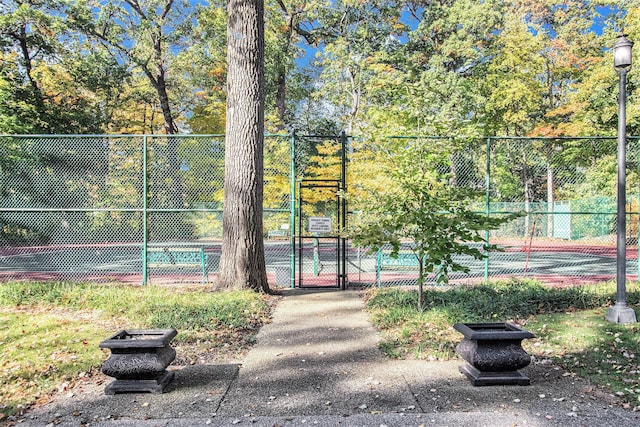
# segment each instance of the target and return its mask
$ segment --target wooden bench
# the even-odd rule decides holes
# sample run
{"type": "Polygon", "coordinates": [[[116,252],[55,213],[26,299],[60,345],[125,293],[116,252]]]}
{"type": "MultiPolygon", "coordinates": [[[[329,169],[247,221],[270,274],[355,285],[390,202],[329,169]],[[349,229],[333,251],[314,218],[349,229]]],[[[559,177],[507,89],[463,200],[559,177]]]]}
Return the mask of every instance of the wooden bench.
{"type": "Polygon", "coordinates": [[[201,283],[208,283],[208,256],[204,251],[203,247],[196,248],[182,247],[171,247],[157,248],[147,248],[147,272],[149,268],[156,268],[176,266],[200,266],[202,273],[202,278],[201,283]]]}
{"type": "Polygon", "coordinates": [[[288,231],[284,230],[270,230],[268,231],[267,232],[267,239],[281,238],[281,239],[289,237],[288,236],[288,231]]]}
{"type": "MultiPolygon", "coordinates": [[[[413,268],[418,269],[419,265],[417,256],[413,252],[405,251],[398,252],[397,257],[392,257],[390,251],[378,250],[376,261],[376,280],[379,287],[381,286],[381,271],[384,269],[406,269],[413,268]]],[[[436,274],[437,279],[441,274],[438,267],[436,274]]]]}

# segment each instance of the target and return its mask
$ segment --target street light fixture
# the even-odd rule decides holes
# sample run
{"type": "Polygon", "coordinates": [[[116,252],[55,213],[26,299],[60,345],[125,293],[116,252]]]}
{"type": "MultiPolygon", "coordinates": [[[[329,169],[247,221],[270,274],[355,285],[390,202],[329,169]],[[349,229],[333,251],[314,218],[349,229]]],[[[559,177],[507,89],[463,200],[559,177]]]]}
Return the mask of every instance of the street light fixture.
{"type": "Polygon", "coordinates": [[[610,322],[626,324],[636,322],[635,311],[627,305],[626,296],[626,76],[632,64],[632,49],[633,43],[622,34],[613,48],[614,54],[614,67],[619,76],[618,124],[617,165],[618,172],[617,177],[617,263],[616,284],[617,288],[615,305],[609,307],[606,318],[610,322]]]}
{"type": "Polygon", "coordinates": [[[632,63],[632,49],[633,43],[625,37],[627,35],[621,34],[617,43],[613,46],[614,56],[614,67],[618,72],[622,69],[630,70],[632,63]]]}

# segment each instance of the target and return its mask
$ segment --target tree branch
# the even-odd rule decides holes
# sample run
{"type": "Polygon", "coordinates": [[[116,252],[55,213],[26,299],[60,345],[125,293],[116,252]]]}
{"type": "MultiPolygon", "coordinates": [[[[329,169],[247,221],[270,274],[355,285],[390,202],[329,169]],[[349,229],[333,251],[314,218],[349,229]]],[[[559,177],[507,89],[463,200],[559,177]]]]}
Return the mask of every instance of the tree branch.
{"type": "Polygon", "coordinates": [[[165,6],[164,10],[161,16],[162,19],[164,20],[170,11],[172,7],[174,0],[169,0],[165,6]]]}
{"type": "Polygon", "coordinates": [[[148,19],[142,8],[137,0],[125,0],[125,3],[129,5],[136,13],[145,19],[148,19]]]}

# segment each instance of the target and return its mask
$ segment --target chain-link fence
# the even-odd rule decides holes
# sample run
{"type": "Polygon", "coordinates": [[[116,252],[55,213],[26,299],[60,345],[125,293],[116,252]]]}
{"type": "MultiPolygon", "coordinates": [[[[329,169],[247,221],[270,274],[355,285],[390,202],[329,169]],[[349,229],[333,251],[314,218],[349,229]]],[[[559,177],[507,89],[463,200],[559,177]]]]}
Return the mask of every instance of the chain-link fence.
{"type": "MultiPolygon", "coordinates": [[[[224,136],[137,136],[99,135],[95,136],[0,136],[0,280],[76,280],[169,283],[212,281],[217,271],[221,249],[224,160],[224,136]]],[[[492,216],[514,211],[526,214],[488,234],[489,241],[502,247],[502,252],[492,252],[486,260],[458,259],[471,269],[468,274],[452,273],[450,281],[469,283],[514,276],[535,278],[554,284],[591,282],[614,279],[616,266],[616,139],[595,138],[534,138],[432,139],[451,146],[453,152],[439,168],[450,175],[450,184],[474,189],[481,195],[472,203],[476,211],[492,216]]],[[[377,145],[344,136],[270,136],[265,139],[265,175],[264,224],[266,260],[270,283],[285,286],[300,284],[296,269],[307,275],[304,283],[339,284],[340,276],[348,273],[349,282],[366,285],[415,284],[418,268],[405,254],[411,249],[408,241],[397,259],[389,259],[387,249],[373,254],[350,245],[340,248],[344,214],[339,215],[345,186],[348,194],[379,191],[389,184],[377,171],[381,158],[389,155],[377,145]],[[338,257],[346,253],[346,266],[338,257]],[[294,237],[305,236],[301,245],[294,237]]],[[[629,279],[637,279],[640,164],[637,138],[629,138],[627,168],[627,272],[629,279]]],[[[348,221],[357,222],[359,217],[352,206],[348,221]]]]}
{"type": "MultiPolygon", "coordinates": [[[[453,185],[472,188],[482,195],[472,203],[473,209],[491,216],[514,212],[524,212],[522,216],[487,234],[490,243],[498,244],[502,251],[491,252],[486,260],[477,261],[469,257],[459,257],[458,261],[470,269],[469,273],[451,273],[451,283],[475,283],[489,279],[516,277],[530,277],[556,285],[599,282],[614,279],[616,272],[616,164],[617,143],[615,138],[595,137],[591,138],[491,138],[464,140],[449,139],[445,141],[453,150],[444,168],[453,185]]],[[[408,241],[397,259],[389,259],[387,249],[371,254],[360,248],[350,251],[350,281],[368,285],[408,285],[417,283],[417,265],[415,258],[407,255],[411,248],[408,241]]],[[[627,150],[627,275],[630,280],[638,280],[638,209],[640,197],[639,185],[638,138],[629,138],[627,150]]],[[[430,274],[428,282],[435,283],[435,274],[430,274]]],[[[351,221],[358,221],[357,214],[351,221]]]]}
{"type": "MultiPolygon", "coordinates": [[[[134,136],[99,135],[95,136],[0,136],[0,279],[5,280],[73,280],[169,283],[208,282],[217,271],[221,249],[224,160],[224,136],[134,136]]],[[[273,281],[277,264],[290,262],[289,228],[291,212],[291,154],[289,138],[274,136],[264,139],[265,184],[264,219],[268,269],[273,281]]]]}

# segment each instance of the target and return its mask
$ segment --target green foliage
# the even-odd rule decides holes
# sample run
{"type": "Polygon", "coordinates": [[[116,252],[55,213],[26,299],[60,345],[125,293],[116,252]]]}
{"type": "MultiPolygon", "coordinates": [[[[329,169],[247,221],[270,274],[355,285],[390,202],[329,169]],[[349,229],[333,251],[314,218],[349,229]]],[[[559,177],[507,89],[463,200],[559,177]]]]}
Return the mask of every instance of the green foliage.
{"type": "MultiPolygon", "coordinates": [[[[447,167],[446,149],[433,140],[414,139],[402,141],[392,154],[388,174],[391,178],[390,186],[386,191],[372,195],[363,204],[371,207],[364,214],[363,222],[351,231],[355,245],[377,251],[384,245],[392,245],[391,257],[396,257],[402,243],[409,243],[409,248],[418,259],[419,273],[418,283],[420,292],[425,278],[430,272],[439,271],[438,282],[447,282],[449,272],[456,271],[468,272],[468,268],[457,261],[454,255],[466,255],[476,259],[485,258],[486,251],[497,249],[487,243],[483,231],[495,229],[517,215],[511,215],[503,218],[489,217],[470,209],[470,205],[478,195],[470,189],[449,184],[449,175],[440,172],[447,167]]],[[[417,306],[422,307],[421,292],[417,306]]]]}
{"type": "Polygon", "coordinates": [[[181,60],[186,58],[178,54],[186,51],[194,35],[193,28],[194,22],[191,18],[194,8],[188,1],[148,0],[138,2],[118,1],[108,2],[96,8],[91,1],[78,0],[69,4],[66,11],[69,15],[70,26],[88,40],[88,45],[105,55],[125,65],[128,71],[136,75],[151,89],[153,104],[159,106],[157,113],[162,119],[164,133],[173,134],[178,132],[178,126],[184,119],[181,105],[190,105],[195,92],[186,74],[181,69],[181,60]]]}
{"type": "MultiPolygon", "coordinates": [[[[536,135],[571,135],[612,134],[616,120],[616,80],[608,51],[620,27],[633,39],[640,36],[640,8],[633,2],[601,1],[520,1],[516,2],[461,0],[427,2],[297,0],[265,3],[265,74],[268,129],[280,131],[290,125],[307,130],[345,128],[351,133],[398,133],[536,135]],[[595,21],[602,22],[602,34],[593,31],[595,21]]],[[[157,0],[97,2],[89,0],[21,2],[11,0],[3,3],[0,10],[0,129],[4,133],[126,132],[159,132],[169,111],[183,130],[205,133],[220,133],[224,128],[226,64],[226,2],[197,2],[157,0]]],[[[640,127],[640,105],[633,93],[638,84],[638,72],[629,74],[628,126],[632,134],[640,127]]]]}
{"type": "MultiPolygon", "coordinates": [[[[634,2],[545,1],[455,0],[428,2],[294,0],[285,2],[265,2],[266,127],[279,132],[286,128],[299,128],[314,134],[334,134],[343,129],[364,138],[349,147],[366,162],[350,162],[349,187],[363,193],[377,191],[388,184],[379,165],[386,144],[376,137],[393,134],[445,135],[451,170],[459,153],[470,149],[479,160],[484,150],[466,143],[462,136],[488,135],[527,136],[614,135],[617,121],[617,81],[609,49],[622,27],[632,40],[640,36],[640,7],[634,2]],[[593,32],[594,20],[602,22],[602,33],[593,32]]],[[[162,133],[168,115],[176,122],[172,132],[222,133],[226,122],[226,3],[155,0],[98,2],[87,0],[22,2],[10,0],[0,5],[0,133],[162,133]]],[[[611,157],[616,147],[579,141],[529,143],[523,149],[511,145],[493,154],[492,198],[527,203],[573,199],[575,194],[614,192],[611,157]],[[570,189],[559,184],[572,165],[578,165],[586,183],[574,182],[570,189]]],[[[183,173],[176,159],[169,159],[174,173],[188,180],[183,189],[158,181],[156,196],[164,187],[173,208],[203,201],[189,190],[213,181],[183,173]]],[[[636,95],[640,73],[629,72],[627,120],[630,135],[640,130],[640,98],[636,95]]],[[[305,139],[296,148],[298,170],[302,175],[318,151],[312,139],[305,139]]],[[[195,164],[203,146],[185,143],[178,152],[195,164]]],[[[277,192],[265,191],[277,201],[282,186],[277,182],[277,192]]],[[[628,179],[630,187],[637,182],[631,165],[628,179]]]]}
{"type": "MultiPolygon", "coordinates": [[[[68,26],[64,3],[56,0],[33,2],[10,1],[3,3],[0,15],[0,133],[98,133],[105,118],[102,110],[105,100],[104,93],[100,95],[95,83],[83,78],[82,72],[78,72],[78,66],[86,59],[93,64],[84,70],[90,75],[89,70],[101,70],[100,63],[82,47],[82,43],[68,26]],[[77,49],[84,54],[74,54],[77,49]]],[[[112,79],[104,79],[100,84],[103,88],[122,83],[119,75],[115,71],[112,79]]],[[[117,64],[109,64],[110,69],[117,70],[117,64]]]]}
{"type": "Polygon", "coordinates": [[[17,64],[13,67],[4,64],[0,69],[0,132],[7,133],[28,133],[40,130],[40,125],[37,121],[37,113],[28,89],[21,85],[22,80],[19,74],[17,64]]]}

